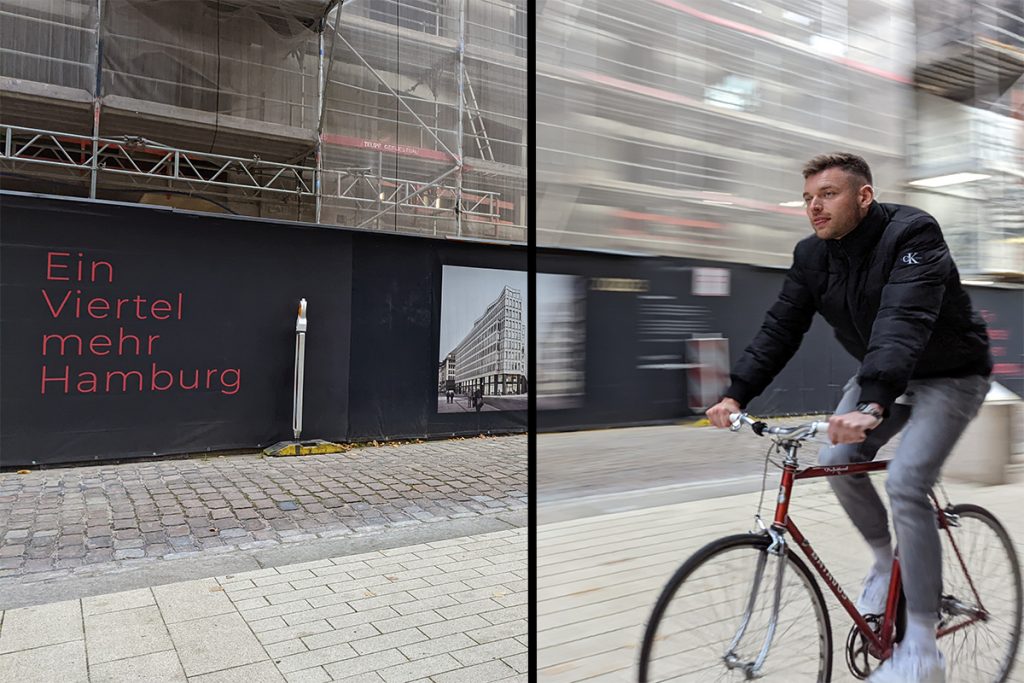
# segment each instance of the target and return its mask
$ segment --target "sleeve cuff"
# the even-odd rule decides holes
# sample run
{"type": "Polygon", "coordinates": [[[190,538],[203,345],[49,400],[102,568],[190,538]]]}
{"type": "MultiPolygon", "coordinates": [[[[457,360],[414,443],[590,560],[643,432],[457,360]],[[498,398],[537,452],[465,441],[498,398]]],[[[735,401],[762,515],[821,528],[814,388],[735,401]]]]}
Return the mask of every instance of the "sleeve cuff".
{"type": "Polygon", "coordinates": [[[903,393],[900,389],[896,388],[889,384],[873,380],[859,380],[861,388],[859,402],[864,403],[876,403],[882,406],[885,416],[889,415],[890,408],[895,399],[903,393]]]}
{"type": "Polygon", "coordinates": [[[734,378],[729,386],[723,394],[723,398],[732,398],[740,405],[741,409],[745,409],[750,400],[756,396],[756,392],[745,382],[734,378]]]}

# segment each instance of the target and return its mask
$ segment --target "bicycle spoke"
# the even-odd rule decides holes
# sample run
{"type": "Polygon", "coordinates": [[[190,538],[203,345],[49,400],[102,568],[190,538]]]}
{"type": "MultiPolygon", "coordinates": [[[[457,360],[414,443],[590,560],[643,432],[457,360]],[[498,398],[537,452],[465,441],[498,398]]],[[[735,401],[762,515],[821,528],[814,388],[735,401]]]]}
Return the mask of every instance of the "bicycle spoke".
{"type": "MultiPolygon", "coordinates": [[[[950,680],[977,681],[981,683],[1000,683],[1007,681],[1019,641],[1022,605],[1019,569],[1012,544],[987,512],[971,506],[960,506],[960,526],[952,528],[952,534],[963,561],[955,553],[947,533],[943,531],[943,594],[969,607],[978,607],[978,599],[988,612],[989,619],[976,621],[940,639],[939,643],[947,657],[950,680]]],[[[953,616],[947,626],[962,624],[969,617],[953,616]]]]}

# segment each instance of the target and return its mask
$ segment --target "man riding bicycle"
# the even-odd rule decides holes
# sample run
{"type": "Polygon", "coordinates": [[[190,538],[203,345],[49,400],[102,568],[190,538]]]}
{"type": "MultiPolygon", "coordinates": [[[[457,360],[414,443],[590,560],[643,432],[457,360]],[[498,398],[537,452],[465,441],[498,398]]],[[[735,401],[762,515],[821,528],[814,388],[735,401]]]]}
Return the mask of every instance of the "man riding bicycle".
{"type": "MultiPolygon", "coordinates": [[[[815,234],[800,241],[778,299],[768,311],[762,327],[732,369],[731,384],[720,401],[706,412],[713,426],[729,427],[729,417],[761,393],[794,355],[817,312],[831,325],[840,344],[861,363],[857,374],[845,385],[843,396],[829,422],[830,445],[821,450],[819,462],[829,465],[869,461],[897,432],[904,431],[886,482],[900,554],[907,608],[906,636],[895,652],[869,679],[870,683],[945,683],[945,663],[935,640],[942,586],[941,544],[929,496],[946,458],[985,398],[992,366],[985,324],[972,307],[935,218],[911,206],[875,202],[870,168],[864,159],[846,152],[813,157],[803,168],[805,208],[815,234]]],[[[872,549],[875,558],[856,606],[863,615],[884,613],[893,556],[886,510],[867,474],[828,478],[841,504],[872,549]]]]}

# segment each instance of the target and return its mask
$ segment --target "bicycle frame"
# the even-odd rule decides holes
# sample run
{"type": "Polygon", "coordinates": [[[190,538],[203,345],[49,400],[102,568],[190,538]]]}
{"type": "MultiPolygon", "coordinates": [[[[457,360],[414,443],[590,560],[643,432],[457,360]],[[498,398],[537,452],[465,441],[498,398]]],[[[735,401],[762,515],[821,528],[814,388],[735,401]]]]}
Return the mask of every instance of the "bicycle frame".
{"type": "MultiPolygon", "coordinates": [[[[786,454],[773,523],[770,528],[776,545],[780,543],[780,535],[789,534],[836,598],[850,616],[878,659],[887,659],[892,653],[897,614],[900,583],[900,567],[898,555],[894,558],[886,608],[880,630],[876,632],[861,614],[789,515],[789,508],[795,480],[852,475],[886,470],[890,462],[882,461],[826,466],[799,467],[797,459],[798,443],[791,443],[786,446],[786,454]]],[[[940,629],[936,634],[940,638],[988,617],[951,531],[952,524],[949,515],[942,509],[933,491],[930,497],[938,513],[938,527],[947,534],[961,567],[974,595],[978,609],[971,612],[966,620],[951,627],[940,629]]]]}

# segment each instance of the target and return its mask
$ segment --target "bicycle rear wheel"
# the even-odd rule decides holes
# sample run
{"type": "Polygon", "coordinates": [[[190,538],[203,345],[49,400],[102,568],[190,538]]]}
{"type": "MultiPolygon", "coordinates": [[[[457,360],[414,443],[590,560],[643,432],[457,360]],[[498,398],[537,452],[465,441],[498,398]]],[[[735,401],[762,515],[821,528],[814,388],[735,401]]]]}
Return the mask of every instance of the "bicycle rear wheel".
{"type": "Polygon", "coordinates": [[[721,538],[698,551],[671,577],[658,600],[646,628],[639,661],[639,683],[673,681],[701,683],[751,680],[753,676],[768,681],[812,683],[829,683],[831,675],[832,657],[831,626],[822,593],[807,567],[799,558],[788,552],[784,564],[766,550],[771,542],[767,535],[746,534],[721,538]],[[750,672],[764,647],[772,616],[779,569],[784,566],[779,591],[778,617],[766,658],[758,672],[750,672]]]}
{"type": "Polygon", "coordinates": [[[940,530],[943,542],[943,591],[940,630],[964,624],[971,620],[979,606],[987,612],[987,617],[940,637],[939,644],[947,659],[948,680],[984,683],[1001,683],[1008,681],[1018,649],[1021,631],[1022,603],[1021,570],[1012,542],[1002,525],[985,509],[972,505],[957,505],[950,510],[955,524],[948,531],[940,530]]]}

